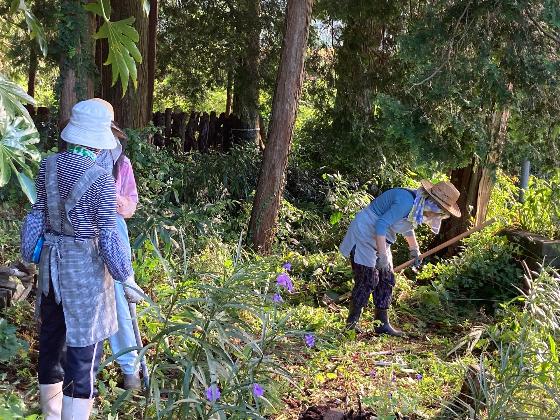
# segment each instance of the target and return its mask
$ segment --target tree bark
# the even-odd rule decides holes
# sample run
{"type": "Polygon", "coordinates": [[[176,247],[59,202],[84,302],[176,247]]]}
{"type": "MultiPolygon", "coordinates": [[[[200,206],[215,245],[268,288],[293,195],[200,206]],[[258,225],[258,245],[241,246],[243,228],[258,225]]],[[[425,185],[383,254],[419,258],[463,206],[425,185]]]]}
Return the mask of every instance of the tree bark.
{"type": "Polygon", "coordinates": [[[147,56],[148,76],[147,74],[148,79],[147,83],[148,95],[146,107],[150,120],[153,112],[154,82],[155,84],[156,55],[158,12],[158,0],[150,0],[150,9],[148,27],[148,52],[147,56]]]}
{"type": "MultiPolygon", "coordinates": [[[[461,193],[458,202],[461,212],[461,217],[447,219],[442,223],[441,234],[433,241],[430,247],[438,245],[468,230],[474,217],[475,225],[483,224],[486,219],[489,203],[494,185],[495,170],[501,159],[502,152],[507,138],[507,127],[510,115],[510,108],[506,105],[494,109],[488,126],[489,150],[483,162],[474,157],[469,166],[453,170],[451,174],[451,181],[461,193]]],[[[446,256],[456,253],[459,243],[447,249],[446,256]]],[[[511,82],[507,88],[511,92],[513,88],[511,82]]]]}
{"type": "MultiPolygon", "coordinates": [[[[450,180],[455,186],[461,194],[457,203],[461,211],[461,218],[452,217],[444,220],[440,230],[441,234],[436,237],[429,247],[432,248],[448,240],[465,232],[469,229],[474,212],[477,207],[477,202],[478,196],[477,192],[481,175],[481,169],[477,158],[473,157],[471,163],[466,167],[453,170],[450,176],[450,180]]],[[[455,254],[460,244],[458,243],[447,248],[445,254],[448,256],[455,254]]]]}
{"type": "MultiPolygon", "coordinates": [[[[100,70],[102,80],[100,96],[112,104],[115,112],[115,120],[120,127],[137,129],[146,126],[151,119],[151,114],[148,110],[149,76],[148,78],[149,56],[148,46],[149,32],[148,18],[144,12],[141,1],[135,0],[120,0],[112,3],[111,21],[117,21],[131,16],[135,17],[134,27],[139,32],[139,41],[137,46],[142,56],[142,62],[137,64],[137,86],[136,90],[130,81],[127,90],[123,97],[121,85],[119,81],[112,86],[111,70],[109,66],[103,66],[100,70]]],[[[102,60],[106,60],[108,46],[106,40],[102,40],[102,60]]]]}
{"type": "Polygon", "coordinates": [[[227,78],[226,99],[226,104],[225,115],[228,116],[232,113],[233,109],[232,107],[233,97],[233,72],[230,70],[228,70],[227,78]]]}
{"type": "Polygon", "coordinates": [[[302,88],[304,64],[313,0],[288,0],[286,10],[284,33],[281,56],[272,108],[272,114],[268,138],[251,215],[249,231],[253,246],[258,253],[265,254],[270,253],[276,230],[277,219],[285,182],[285,174],[296,115],[298,103],[302,88]]]}
{"type": "MultiPolygon", "coordinates": [[[[70,118],[72,107],[79,101],[92,98],[94,94],[93,70],[94,66],[94,52],[92,46],[92,36],[95,30],[95,17],[84,10],[80,0],[64,0],[61,5],[61,13],[62,17],[58,27],[58,44],[62,52],[59,63],[60,70],[59,79],[59,112],[58,117],[59,125],[63,124],[70,118]],[[72,57],[65,53],[71,49],[75,51],[72,57]]],[[[64,146],[59,140],[59,148],[64,146]]]]}
{"type": "Polygon", "coordinates": [[[34,97],[35,93],[36,74],[37,74],[38,63],[37,50],[36,52],[35,42],[29,44],[29,56],[28,79],[28,83],[27,92],[29,96],[34,97]]]}
{"type": "MultiPolygon", "coordinates": [[[[510,115],[510,109],[507,105],[501,109],[497,109],[493,114],[490,129],[490,148],[484,165],[482,169],[481,178],[479,183],[476,212],[476,224],[480,224],[485,221],[488,209],[488,206],[495,181],[495,174],[496,168],[500,162],[507,135],[507,127],[510,115]]],[[[512,90],[511,82],[507,89],[512,90]]]]}
{"type": "Polygon", "coordinates": [[[260,0],[239,0],[239,8],[244,17],[240,21],[248,25],[248,28],[239,28],[240,36],[244,36],[245,55],[241,59],[236,71],[235,78],[233,104],[233,113],[241,120],[241,127],[244,131],[236,133],[244,140],[257,142],[259,134],[258,128],[259,82],[259,65],[261,25],[260,20],[260,0]]]}

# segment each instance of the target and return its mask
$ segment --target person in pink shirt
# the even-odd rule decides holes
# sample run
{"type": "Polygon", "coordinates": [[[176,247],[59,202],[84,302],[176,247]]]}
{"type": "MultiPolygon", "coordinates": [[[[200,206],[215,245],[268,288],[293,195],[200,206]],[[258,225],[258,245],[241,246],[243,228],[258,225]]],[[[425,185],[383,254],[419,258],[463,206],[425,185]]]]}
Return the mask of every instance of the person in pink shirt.
{"type": "MultiPolygon", "coordinates": [[[[98,164],[113,174],[115,180],[117,196],[117,215],[116,219],[118,232],[121,240],[126,246],[127,257],[131,259],[131,251],[129,235],[125,219],[132,217],[135,212],[139,200],[137,188],[131,162],[124,152],[128,140],[124,134],[119,136],[120,144],[117,148],[107,152],[98,159],[98,164]]],[[[111,350],[114,355],[118,354],[128,348],[137,346],[129,307],[122,284],[115,282],[115,296],[117,312],[118,331],[109,338],[111,350]]],[[[128,389],[140,389],[140,384],[139,368],[136,362],[137,350],[122,353],[117,359],[123,373],[123,388],[128,389]]]]}

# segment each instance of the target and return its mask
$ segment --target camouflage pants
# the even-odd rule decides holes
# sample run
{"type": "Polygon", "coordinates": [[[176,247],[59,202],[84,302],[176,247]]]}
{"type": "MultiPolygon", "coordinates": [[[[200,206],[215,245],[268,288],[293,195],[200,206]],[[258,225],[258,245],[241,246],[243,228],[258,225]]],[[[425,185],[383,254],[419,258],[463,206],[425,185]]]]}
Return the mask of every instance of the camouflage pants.
{"type": "Polygon", "coordinates": [[[352,292],[352,301],[356,306],[361,308],[366,306],[368,302],[370,294],[373,294],[374,303],[376,308],[381,309],[388,309],[391,303],[393,289],[395,285],[395,277],[392,271],[380,270],[355,263],[352,252],[350,257],[354,276],[355,283],[352,292]]]}

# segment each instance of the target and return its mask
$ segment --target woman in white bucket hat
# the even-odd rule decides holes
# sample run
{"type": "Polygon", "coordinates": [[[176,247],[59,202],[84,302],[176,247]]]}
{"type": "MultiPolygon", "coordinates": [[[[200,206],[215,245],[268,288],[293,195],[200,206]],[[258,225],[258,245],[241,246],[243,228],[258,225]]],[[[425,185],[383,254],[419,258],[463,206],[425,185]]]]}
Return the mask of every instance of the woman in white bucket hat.
{"type": "Polygon", "coordinates": [[[115,149],[117,143],[111,129],[112,112],[98,100],[89,99],[78,103],[72,108],[71,119],[60,135],[68,144],[67,150],[48,157],[42,161],[36,182],[37,200],[22,226],[22,253],[24,260],[39,262],[39,278],[36,309],[41,322],[39,341],[39,364],[38,371],[42,412],[46,419],[89,419],[95,395],[95,380],[103,349],[103,341],[116,332],[117,328],[113,279],[131,286],[126,288],[128,294],[143,294],[132,279],[132,267],[116,228],[116,193],[114,181],[110,174],[95,163],[99,150],[115,149]],[[66,359],[63,367],[60,361],[66,346],[66,359]]]}
{"type": "Polygon", "coordinates": [[[359,330],[357,325],[362,312],[372,293],[375,306],[375,319],[381,324],[375,327],[375,333],[401,336],[402,332],[393,328],[388,318],[388,310],[390,306],[395,279],[393,272],[391,246],[396,241],[396,234],[403,234],[409,246],[410,257],[417,259],[416,267],[420,264],[418,257],[420,253],[414,230],[421,223],[429,225],[434,233],[439,233],[442,220],[452,215],[458,218],[461,214],[457,203],[460,193],[450,182],[440,182],[434,185],[424,179],[419,189],[394,188],[386,191],[374,200],[364,209],[359,212],[351,223],[344,239],[339,248],[342,254],[350,259],[354,275],[354,283],[346,328],[359,330]]]}

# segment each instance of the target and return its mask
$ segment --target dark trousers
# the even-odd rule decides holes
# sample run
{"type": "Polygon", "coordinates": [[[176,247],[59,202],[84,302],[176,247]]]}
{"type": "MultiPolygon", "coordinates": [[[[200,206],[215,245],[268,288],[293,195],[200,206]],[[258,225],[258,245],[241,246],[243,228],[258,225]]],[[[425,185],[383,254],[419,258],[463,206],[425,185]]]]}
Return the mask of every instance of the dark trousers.
{"type": "Polygon", "coordinates": [[[392,292],[395,285],[395,278],[392,272],[383,270],[381,271],[374,268],[358,264],[354,262],[354,255],[352,251],[350,257],[355,283],[352,292],[352,301],[360,307],[366,307],[369,297],[373,293],[375,307],[379,309],[388,309],[391,303],[392,297],[392,292]]]}
{"type": "Polygon", "coordinates": [[[63,394],[75,398],[94,398],[97,394],[95,382],[103,350],[103,341],[86,347],[66,347],[66,326],[62,304],[56,304],[53,288],[51,282],[48,296],[42,295],[40,309],[41,323],[39,341],[39,357],[38,378],[40,384],[51,384],[63,381],[63,394]]]}

